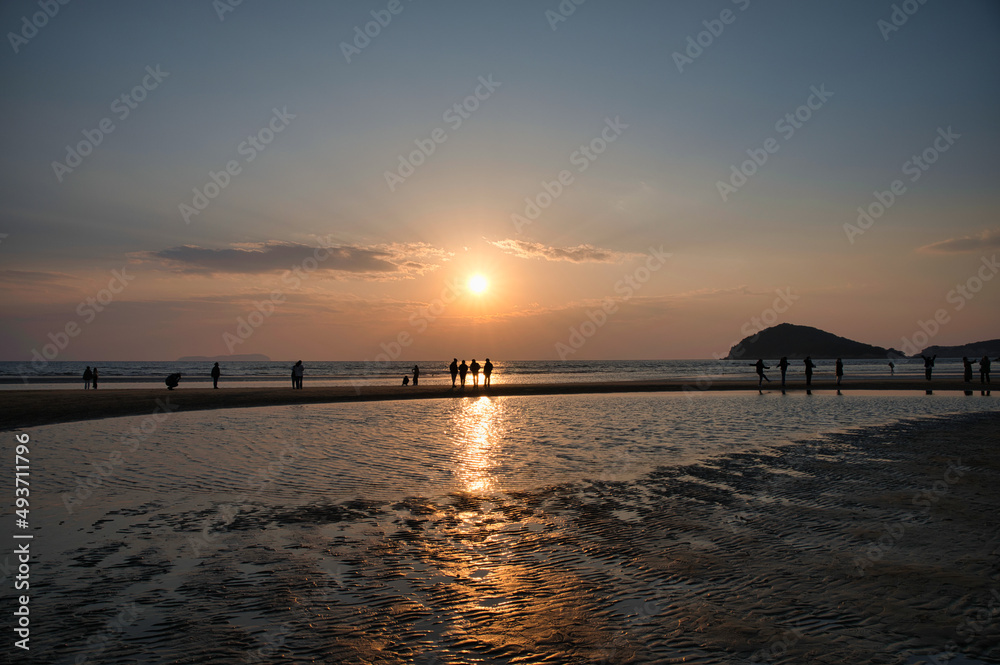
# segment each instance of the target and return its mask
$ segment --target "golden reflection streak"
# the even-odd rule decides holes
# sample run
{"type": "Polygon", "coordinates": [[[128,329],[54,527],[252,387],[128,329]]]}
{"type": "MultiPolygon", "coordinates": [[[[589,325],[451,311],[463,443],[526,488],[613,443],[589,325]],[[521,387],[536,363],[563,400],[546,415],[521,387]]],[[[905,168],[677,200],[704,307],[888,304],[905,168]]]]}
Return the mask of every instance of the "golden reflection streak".
{"type": "Polygon", "coordinates": [[[497,490],[498,479],[493,475],[492,471],[506,428],[505,408],[502,400],[481,395],[478,399],[462,400],[462,405],[453,416],[452,426],[461,447],[457,455],[455,474],[465,484],[465,491],[476,494],[488,493],[497,490]]]}

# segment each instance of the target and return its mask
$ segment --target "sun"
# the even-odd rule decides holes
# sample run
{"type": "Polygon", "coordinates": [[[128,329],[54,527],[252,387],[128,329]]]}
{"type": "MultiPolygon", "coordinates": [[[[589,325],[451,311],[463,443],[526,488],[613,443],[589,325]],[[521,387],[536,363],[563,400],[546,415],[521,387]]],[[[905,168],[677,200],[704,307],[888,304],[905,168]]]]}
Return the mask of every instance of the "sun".
{"type": "Polygon", "coordinates": [[[468,280],[467,285],[470,292],[476,294],[482,294],[489,288],[489,281],[483,276],[479,274],[471,276],[468,280]]]}

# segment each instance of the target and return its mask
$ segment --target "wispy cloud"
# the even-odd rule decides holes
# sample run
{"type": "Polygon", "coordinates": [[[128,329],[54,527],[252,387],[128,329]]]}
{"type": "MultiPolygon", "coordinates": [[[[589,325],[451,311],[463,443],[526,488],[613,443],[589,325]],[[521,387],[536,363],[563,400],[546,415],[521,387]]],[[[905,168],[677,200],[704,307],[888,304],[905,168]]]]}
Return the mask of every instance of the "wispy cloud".
{"type": "Polygon", "coordinates": [[[575,263],[620,263],[642,255],[635,253],[628,253],[599,248],[585,244],[572,247],[554,247],[533,242],[514,239],[506,239],[495,241],[486,241],[509,254],[526,259],[543,259],[549,261],[565,261],[575,263]]]}
{"type": "Polygon", "coordinates": [[[929,253],[962,253],[994,250],[1000,248],[1000,229],[985,230],[976,235],[953,238],[927,245],[918,249],[918,251],[929,253]]]}
{"type": "Polygon", "coordinates": [[[155,251],[142,252],[132,255],[133,260],[153,263],[171,271],[192,274],[261,274],[293,270],[297,267],[337,275],[363,279],[392,279],[414,276],[434,270],[451,257],[450,253],[423,243],[396,244],[364,246],[356,245],[342,245],[326,247],[279,241],[244,243],[222,248],[213,248],[187,245],[155,251]]]}

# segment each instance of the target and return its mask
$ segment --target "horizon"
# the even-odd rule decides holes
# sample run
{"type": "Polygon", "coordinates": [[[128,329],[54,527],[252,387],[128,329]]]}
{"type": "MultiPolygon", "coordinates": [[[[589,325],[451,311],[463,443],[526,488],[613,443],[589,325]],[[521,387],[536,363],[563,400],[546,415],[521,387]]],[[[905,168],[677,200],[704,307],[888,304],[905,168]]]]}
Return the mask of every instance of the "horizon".
{"type": "Polygon", "coordinates": [[[321,362],[418,361],[465,347],[490,349],[489,357],[575,361],[708,360],[768,326],[799,321],[841,337],[888,349],[958,346],[996,339],[1000,305],[998,204],[1000,88],[1000,7],[985,0],[771,5],[745,0],[665,5],[645,0],[621,4],[560,2],[427,6],[404,0],[333,6],[314,0],[288,6],[194,2],[121,6],[107,1],[47,5],[36,0],[14,0],[1,6],[4,147],[0,162],[0,279],[7,301],[0,331],[0,358],[7,362],[144,362],[127,359],[242,354],[332,358],[321,362]]]}

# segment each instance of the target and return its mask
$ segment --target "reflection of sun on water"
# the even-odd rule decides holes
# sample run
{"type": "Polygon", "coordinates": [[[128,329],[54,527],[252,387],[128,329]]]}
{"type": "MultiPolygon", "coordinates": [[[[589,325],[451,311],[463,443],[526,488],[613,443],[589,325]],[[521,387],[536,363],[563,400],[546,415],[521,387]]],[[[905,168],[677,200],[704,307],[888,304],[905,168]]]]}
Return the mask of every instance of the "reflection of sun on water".
{"type": "Polygon", "coordinates": [[[457,440],[461,446],[457,454],[455,474],[465,485],[465,491],[472,493],[486,493],[497,490],[496,479],[491,472],[504,432],[504,408],[502,400],[483,396],[473,400],[462,400],[461,406],[455,413],[452,424],[457,440]]]}

